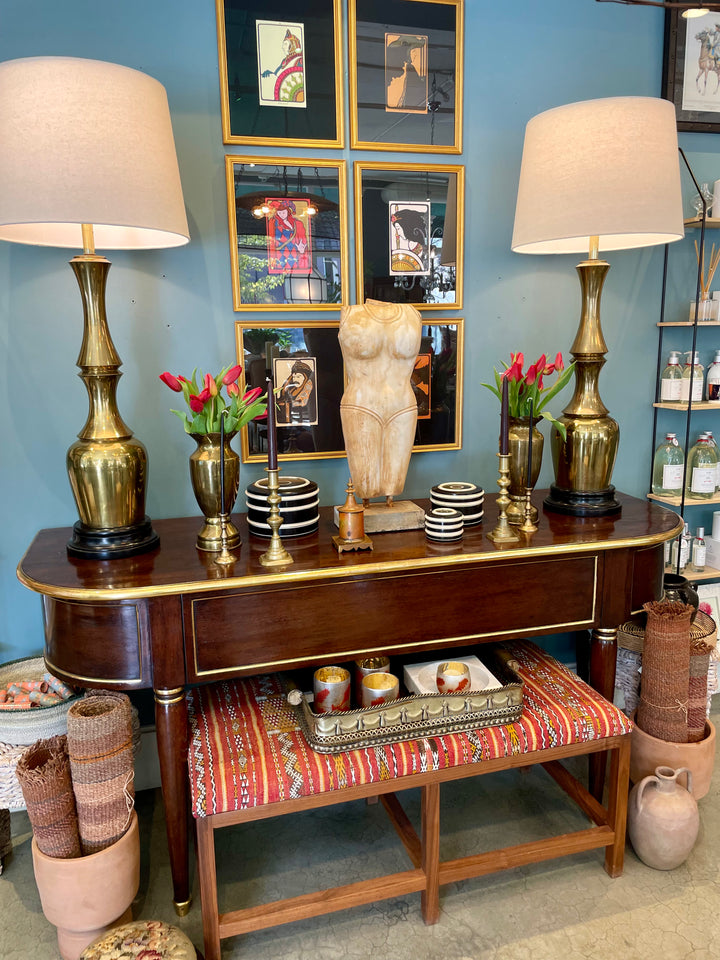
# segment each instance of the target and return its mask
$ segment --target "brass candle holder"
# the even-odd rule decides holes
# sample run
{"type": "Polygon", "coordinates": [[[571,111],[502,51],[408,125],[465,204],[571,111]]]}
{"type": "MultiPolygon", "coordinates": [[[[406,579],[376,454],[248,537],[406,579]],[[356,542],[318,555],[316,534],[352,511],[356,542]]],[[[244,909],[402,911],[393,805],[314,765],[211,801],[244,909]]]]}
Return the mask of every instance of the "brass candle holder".
{"type": "Polygon", "coordinates": [[[528,534],[532,534],[537,531],[538,527],[533,521],[533,507],[531,501],[532,487],[527,487],[525,492],[524,509],[524,519],[522,524],[519,528],[521,532],[528,534]]]}
{"type": "Polygon", "coordinates": [[[221,551],[215,559],[215,564],[226,565],[234,564],[238,558],[229,550],[228,543],[228,532],[229,514],[222,512],[219,517],[221,528],[221,551]]]}
{"type": "Polygon", "coordinates": [[[278,532],[283,520],[279,511],[279,506],[281,499],[279,492],[278,468],[273,469],[265,468],[268,475],[268,488],[270,492],[267,498],[270,510],[267,522],[272,532],[270,543],[267,551],[260,556],[259,561],[263,566],[273,566],[284,565],[292,563],[293,559],[283,545],[278,532]]]}
{"type": "Polygon", "coordinates": [[[508,521],[506,511],[511,501],[507,492],[510,485],[509,475],[510,471],[509,464],[510,459],[509,454],[498,453],[499,465],[499,477],[497,484],[500,490],[497,500],[499,514],[497,523],[494,529],[487,534],[488,538],[497,543],[519,542],[520,538],[508,521]]]}

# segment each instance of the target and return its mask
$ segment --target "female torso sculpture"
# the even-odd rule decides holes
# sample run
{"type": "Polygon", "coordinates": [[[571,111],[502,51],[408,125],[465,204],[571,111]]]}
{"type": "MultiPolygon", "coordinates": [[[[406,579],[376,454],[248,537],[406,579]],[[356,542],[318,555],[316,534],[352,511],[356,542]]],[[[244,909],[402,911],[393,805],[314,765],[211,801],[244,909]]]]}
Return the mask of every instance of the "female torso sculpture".
{"type": "Polygon", "coordinates": [[[364,304],[344,308],[341,314],[339,335],[348,381],[341,403],[341,418],[350,472],[357,494],[365,501],[377,496],[386,496],[388,504],[403,490],[414,439],[417,417],[417,405],[411,383],[411,376],[420,347],[422,320],[417,310],[411,304],[393,304],[370,300],[364,304]]]}

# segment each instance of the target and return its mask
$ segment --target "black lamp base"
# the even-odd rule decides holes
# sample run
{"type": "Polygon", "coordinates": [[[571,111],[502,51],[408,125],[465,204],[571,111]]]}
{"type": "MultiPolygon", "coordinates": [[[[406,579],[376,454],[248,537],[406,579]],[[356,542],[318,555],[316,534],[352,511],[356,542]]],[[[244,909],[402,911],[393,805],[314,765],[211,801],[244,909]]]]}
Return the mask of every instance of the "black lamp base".
{"type": "Polygon", "coordinates": [[[552,483],[550,490],[550,494],[543,502],[545,509],[553,512],[580,517],[599,517],[615,515],[621,512],[622,506],[614,497],[615,489],[614,484],[600,491],[578,491],[562,489],[552,483]]]}
{"type": "Polygon", "coordinates": [[[159,537],[152,528],[151,519],[146,516],[140,523],[116,528],[92,528],[79,521],[73,525],[73,537],[67,544],[68,555],[88,559],[118,559],[134,556],[154,549],[159,546],[159,537]]]}

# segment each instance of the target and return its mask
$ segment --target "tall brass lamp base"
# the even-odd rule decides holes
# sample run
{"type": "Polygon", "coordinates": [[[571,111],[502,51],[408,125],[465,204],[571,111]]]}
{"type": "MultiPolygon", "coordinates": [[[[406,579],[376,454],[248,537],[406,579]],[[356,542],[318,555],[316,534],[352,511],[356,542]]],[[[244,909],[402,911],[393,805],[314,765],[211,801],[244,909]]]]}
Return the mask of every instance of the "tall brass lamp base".
{"type": "Polygon", "coordinates": [[[148,468],[145,448],[123,421],[117,408],[116,394],[121,362],[110,336],[105,311],[105,287],[110,261],[89,251],[70,261],[81,290],[84,312],[84,336],[77,364],[88,394],[89,407],[87,421],[67,455],[68,475],[80,518],[73,528],[73,536],[66,547],[71,556],[102,559],[129,557],[153,549],[160,543],[145,512],[145,494],[148,468]]]}
{"type": "Polygon", "coordinates": [[[591,257],[577,265],[582,294],[582,309],[580,323],[571,351],[575,364],[575,392],[559,420],[566,426],[566,440],[553,428],[551,443],[556,480],[543,504],[547,510],[581,517],[606,516],[620,513],[621,505],[614,497],[615,487],[610,483],[619,441],[619,428],[598,394],[598,380],[607,350],[600,324],[600,296],[609,265],[606,261],[597,259],[597,245],[591,245],[591,257]]]}

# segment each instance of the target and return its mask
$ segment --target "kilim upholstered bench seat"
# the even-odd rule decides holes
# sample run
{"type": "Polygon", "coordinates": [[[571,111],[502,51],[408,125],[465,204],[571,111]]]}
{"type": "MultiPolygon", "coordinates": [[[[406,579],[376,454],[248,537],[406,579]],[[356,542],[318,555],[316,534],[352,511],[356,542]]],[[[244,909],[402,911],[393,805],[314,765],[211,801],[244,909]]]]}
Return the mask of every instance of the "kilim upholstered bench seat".
{"type": "Polygon", "coordinates": [[[206,960],[220,960],[220,939],[407,893],[420,892],[422,914],[427,924],[439,919],[439,886],[504,869],[605,846],[605,869],[614,878],[623,871],[631,724],[624,714],[533,643],[518,641],[504,645],[516,660],[524,685],[524,710],[518,722],[329,755],[316,753],[308,746],[286,701],[282,677],[269,675],[199,687],[190,694],[191,744],[189,754],[192,806],[197,825],[199,873],[206,960]],[[268,904],[218,914],[214,830],[230,825],[368,797],[380,797],[410,857],[412,869],[268,904]],[[439,858],[439,792],[442,782],[540,763],[593,823],[587,828],[537,841],[443,862],[439,858]],[[561,759],[603,751],[611,753],[608,806],[604,808],[561,763],[561,759]],[[412,787],[421,787],[421,834],[419,838],[394,793],[412,787]]]}

